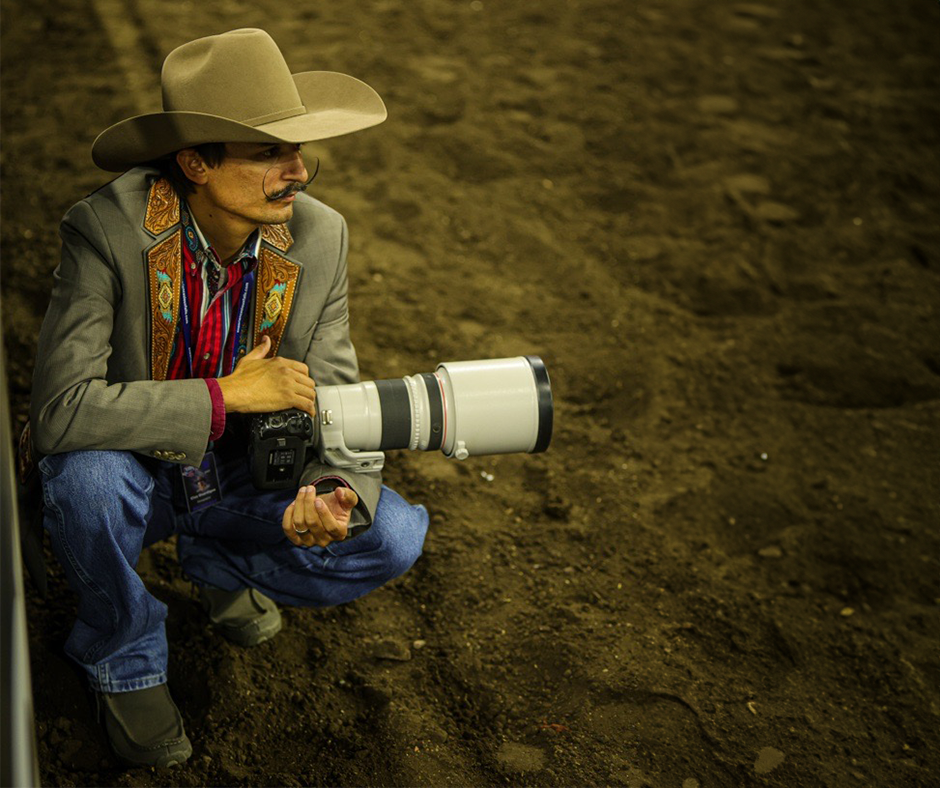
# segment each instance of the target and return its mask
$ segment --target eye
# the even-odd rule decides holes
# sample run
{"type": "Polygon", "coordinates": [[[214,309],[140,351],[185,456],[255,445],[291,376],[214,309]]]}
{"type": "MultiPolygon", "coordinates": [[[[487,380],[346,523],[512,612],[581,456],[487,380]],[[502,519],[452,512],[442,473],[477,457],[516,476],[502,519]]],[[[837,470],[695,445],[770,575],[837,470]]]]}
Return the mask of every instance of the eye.
{"type": "Polygon", "coordinates": [[[262,157],[266,159],[272,159],[277,157],[279,152],[279,146],[275,146],[265,149],[262,153],[262,157]]]}

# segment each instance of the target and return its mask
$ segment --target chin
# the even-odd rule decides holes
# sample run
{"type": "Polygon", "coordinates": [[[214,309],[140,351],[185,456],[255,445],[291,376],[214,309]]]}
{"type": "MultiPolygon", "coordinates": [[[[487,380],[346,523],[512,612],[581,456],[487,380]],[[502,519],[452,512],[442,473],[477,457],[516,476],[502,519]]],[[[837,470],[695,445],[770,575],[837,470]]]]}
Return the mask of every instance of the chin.
{"type": "Polygon", "coordinates": [[[293,203],[271,203],[260,220],[260,224],[278,224],[286,222],[292,218],[293,212],[293,203]]]}

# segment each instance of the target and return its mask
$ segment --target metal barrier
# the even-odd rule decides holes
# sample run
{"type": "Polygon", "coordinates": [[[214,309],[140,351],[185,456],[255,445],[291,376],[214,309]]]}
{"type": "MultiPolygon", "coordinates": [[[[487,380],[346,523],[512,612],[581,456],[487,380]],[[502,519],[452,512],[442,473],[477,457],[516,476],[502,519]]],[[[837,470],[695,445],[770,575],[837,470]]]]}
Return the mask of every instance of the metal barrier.
{"type": "Polygon", "coordinates": [[[3,343],[0,339],[0,470],[0,598],[2,613],[0,620],[0,711],[2,715],[0,734],[0,786],[38,786],[39,782],[25,604],[23,565],[21,558],[16,483],[14,468],[13,442],[3,343]]]}

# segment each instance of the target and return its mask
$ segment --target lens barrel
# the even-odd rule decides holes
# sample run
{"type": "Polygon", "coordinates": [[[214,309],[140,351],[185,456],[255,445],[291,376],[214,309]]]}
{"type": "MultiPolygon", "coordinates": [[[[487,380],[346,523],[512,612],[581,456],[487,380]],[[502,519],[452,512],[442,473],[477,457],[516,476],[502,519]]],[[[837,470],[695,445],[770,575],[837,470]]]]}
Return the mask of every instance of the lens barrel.
{"type": "Polygon", "coordinates": [[[318,386],[317,393],[320,428],[321,454],[327,461],[351,464],[354,452],[380,452],[392,449],[441,450],[446,456],[461,459],[474,455],[545,451],[550,444],[553,427],[553,403],[550,380],[545,365],[537,355],[511,358],[440,363],[435,372],[338,386],[318,386]]]}

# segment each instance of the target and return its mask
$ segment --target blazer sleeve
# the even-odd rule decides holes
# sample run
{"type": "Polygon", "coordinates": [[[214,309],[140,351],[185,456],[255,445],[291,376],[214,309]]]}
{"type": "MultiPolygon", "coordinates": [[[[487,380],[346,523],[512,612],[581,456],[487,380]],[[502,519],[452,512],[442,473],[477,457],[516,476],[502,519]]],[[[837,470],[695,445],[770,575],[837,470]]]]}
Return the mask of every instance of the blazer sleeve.
{"type": "MultiPolygon", "coordinates": [[[[311,375],[318,385],[337,385],[359,382],[358,362],[350,334],[348,303],[348,270],[347,265],[348,235],[345,220],[341,220],[341,238],[336,270],[327,300],[313,334],[304,362],[308,365],[311,375]]],[[[382,480],[380,472],[362,473],[332,467],[315,460],[307,464],[301,478],[301,485],[317,483],[318,492],[323,492],[343,483],[353,489],[359,497],[359,503],[352,516],[353,524],[371,524],[380,497],[382,480]]]]}
{"type": "Polygon", "coordinates": [[[51,454],[86,449],[135,451],[171,461],[199,464],[207,447],[213,406],[204,380],[108,382],[107,375],[115,313],[122,299],[121,282],[105,232],[93,207],[85,200],[72,207],[61,224],[62,258],[56,270],[50,302],[39,336],[30,409],[34,445],[40,453],[51,454]]]}

